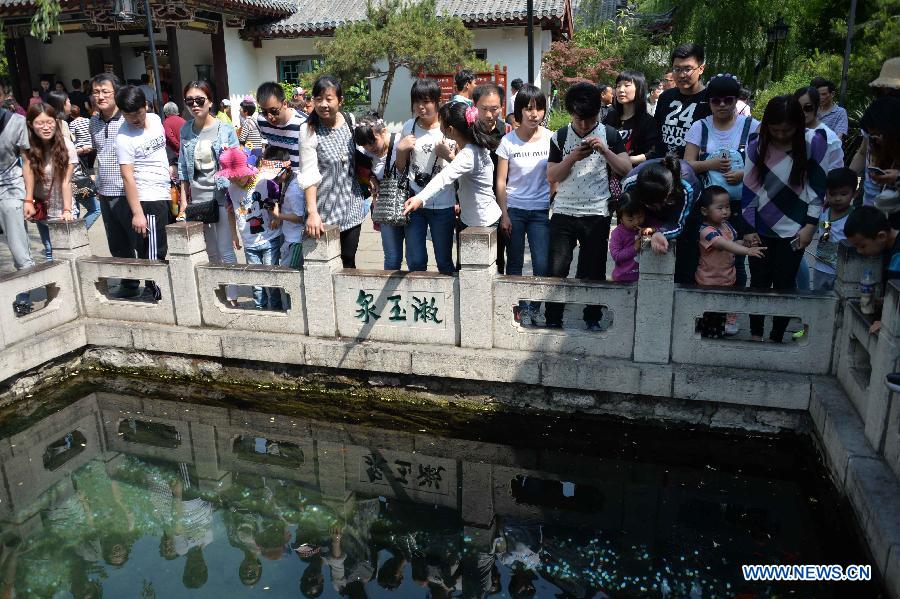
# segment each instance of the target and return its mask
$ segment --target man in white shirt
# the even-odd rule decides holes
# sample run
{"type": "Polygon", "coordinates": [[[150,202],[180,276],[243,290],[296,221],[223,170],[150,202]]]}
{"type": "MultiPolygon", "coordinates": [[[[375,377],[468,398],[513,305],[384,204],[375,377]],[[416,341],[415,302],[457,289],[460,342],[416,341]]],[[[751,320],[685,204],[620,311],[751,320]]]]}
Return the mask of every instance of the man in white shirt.
{"type": "MultiPolygon", "coordinates": [[[[121,126],[116,137],[116,150],[127,202],[132,214],[132,228],[137,236],[136,250],[139,258],[153,260],[164,260],[167,253],[166,230],[170,198],[170,176],[166,151],[165,131],[158,116],[147,111],[146,98],[140,88],[128,85],[120,88],[116,93],[116,104],[122,112],[125,123],[121,126]]],[[[147,281],[146,288],[158,300],[161,296],[159,288],[153,282],[147,281]]]]}

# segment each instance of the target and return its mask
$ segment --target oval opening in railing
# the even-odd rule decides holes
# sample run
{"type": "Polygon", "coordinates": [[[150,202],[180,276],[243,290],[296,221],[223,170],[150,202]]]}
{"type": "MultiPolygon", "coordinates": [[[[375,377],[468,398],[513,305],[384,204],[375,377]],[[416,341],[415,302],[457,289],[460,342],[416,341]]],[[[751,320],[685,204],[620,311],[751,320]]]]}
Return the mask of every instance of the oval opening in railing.
{"type": "Polygon", "coordinates": [[[516,504],[524,504],[548,508],[587,512],[602,510],[605,501],[603,493],[593,486],[566,481],[539,478],[523,475],[519,475],[510,481],[510,492],[516,504]]]}
{"type": "Polygon", "coordinates": [[[240,435],[235,438],[232,447],[233,452],[238,459],[273,466],[289,468],[299,468],[305,463],[304,450],[295,443],[251,435],[240,435]]]}
{"type": "Polygon", "coordinates": [[[84,451],[87,443],[86,437],[77,429],[68,433],[61,438],[48,445],[43,454],[43,464],[45,469],[52,471],[57,469],[84,451]]]}
{"type": "Polygon", "coordinates": [[[127,442],[169,449],[175,449],[181,445],[181,436],[173,426],[161,423],[134,419],[125,419],[118,425],[118,434],[127,442]]]}

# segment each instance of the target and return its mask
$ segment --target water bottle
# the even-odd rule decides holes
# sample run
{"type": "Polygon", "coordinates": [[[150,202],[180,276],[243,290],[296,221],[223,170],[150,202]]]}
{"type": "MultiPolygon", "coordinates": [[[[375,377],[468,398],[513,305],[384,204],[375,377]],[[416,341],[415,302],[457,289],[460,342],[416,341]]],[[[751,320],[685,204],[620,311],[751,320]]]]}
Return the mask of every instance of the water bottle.
{"type": "Polygon", "coordinates": [[[873,297],[875,290],[876,282],[873,273],[871,269],[866,269],[859,283],[860,301],[860,309],[863,314],[868,315],[874,314],[874,309],[873,297]]]}

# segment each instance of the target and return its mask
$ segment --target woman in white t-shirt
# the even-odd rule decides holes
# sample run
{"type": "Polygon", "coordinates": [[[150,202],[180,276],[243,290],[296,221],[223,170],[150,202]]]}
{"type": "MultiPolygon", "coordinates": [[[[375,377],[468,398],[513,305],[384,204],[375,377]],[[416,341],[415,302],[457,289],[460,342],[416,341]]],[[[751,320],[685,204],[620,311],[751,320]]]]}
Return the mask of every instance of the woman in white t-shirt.
{"type": "MultiPolygon", "coordinates": [[[[400,139],[393,150],[396,155],[392,161],[399,172],[408,168],[410,191],[416,195],[455,157],[454,146],[445,138],[438,116],[438,109],[441,93],[439,84],[433,79],[419,79],[414,82],[410,92],[412,113],[416,116],[404,124],[400,139]]],[[[439,271],[443,273],[455,273],[452,249],[456,216],[456,196],[451,186],[443,189],[425,207],[411,214],[405,232],[407,266],[410,271],[424,271],[427,267],[426,233],[430,230],[435,261],[439,271]]]]}
{"type": "Polygon", "coordinates": [[[459,149],[450,165],[434,176],[424,188],[405,202],[405,213],[409,214],[432,202],[442,192],[453,187],[453,183],[458,181],[458,194],[460,206],[460,217],[463,227],[494,227],[499,225],[502,212],[496,201],[493,189],[494,170],[489,151],[497,147],[497,141],[484,128],[478,117],[478,109],[457,101],[440,106],[439,116],[444,134],[456,143],[459,149]]]}
{"type": "MultiPolygon", "coordinates": [[[[76,150],[72,141],[65,136],[52,106],[39,102],[29,107],[26,117],[26,122],[28,127],[30,148],[25,152],[31,172],[31,177],[25,177],[26,204],[41,201],[46,204],[46,219],[74,220],[71,180],[77,158],[76,150]]],[[[44,222],[36,221],[44,247],[46,260],[52,260],[52,247],[48,228],[44,222]]]]}
{"type": "MultiPolygon", "coordinates": [[[[533,276],[546,276],[548,272],[549,248],[549,219],[550,187],[546,174],[552,132],[540,125],[545,117],[547,102],[546,97],[540,89],[532,85],[524,85],[517,94],[513,111],[518,127],[503,137],[496,151],[498,158],[496,184],[497,201],[502,212],[500,232],[508,237],[506,275],[521,275],[524,261],[525,241],[527,237],[532,263],[533,276]]],[[[520,311],[532,306],[519,304],[520,311]]]]}
{"type": "MultiPolygon", "coordinates": [[[[376,113],[371,113],[361,118],[354,129],[354,141],[364,155],[370,160],[369,169],[369,188],[373,211],[380,181],[384,178],[386,165],[390,156],[390,163],[393,167],[396,156],[394,149],[400,136],[389,131],[383,119],[376,113]]],[[[384,270],[400,270],[402,263],[406,227],[379,223],[374,225],[380,233],[384,256],[384,270]]]]}

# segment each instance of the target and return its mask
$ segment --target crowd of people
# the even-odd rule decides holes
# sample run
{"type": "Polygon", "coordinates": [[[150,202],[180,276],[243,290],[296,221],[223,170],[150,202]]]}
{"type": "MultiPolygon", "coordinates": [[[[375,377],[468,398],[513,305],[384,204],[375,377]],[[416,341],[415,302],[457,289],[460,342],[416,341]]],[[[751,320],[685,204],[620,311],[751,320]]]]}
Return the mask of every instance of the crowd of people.
{"type": "MultiPolygon", "coordinates": [[[[498,271],[515,276],[523,273],[526,240],[534,276],[567,277],[578,246],[577,278],[590,281],[606,281],[608,253],[615,265],[610,278],[623,283],[638,280],[641,246],[663,253],[676,244],[675,282],[705,286],[828,290],[834,286],[837,243],[846,238],[863,253],[885,255],[884,280],[900,276],[900,245],[896,244],[900,139],[900,57],[888,61],[872,87],[875,97],[859,122],[864,142],[851,160],[843,152],[849,129],[847,111],[834,102],[835,84],[819,76],[794,93],[769,99],[759,122],[750,114],[749,91],[728,72],[707,77],[703,47],[687,43],[672,50],[670,72],[649,85],[643,73],[623,69],[610,86],[581,81],[566,89],[562,102],[572,120],[555,132],[546,129],[549,99],[535,86],[514,79],[508,104],[504,89],[493,83],[477,84],[473,73],[463,70],[455,76],[457,94],[444,104],[437,81],[417,78],[410,89],[410,119],[395,133],[377,113],[357,119],[344,110],[342,82],[326,75],[287,98],[282,85],[268,81],[241,102],[238,127],[229,118],[230,101],[216,98],[210,83],[192,80],[183,90],[184,116],[172,101],[161,103],[148,85],[122,85],[114,74],[102,73],[87,83],[72,81],[73,92],[36,88],[24,118],[5,110],[0,121],[1,223],[18,269],[33,265],[24,222],[37,222],[48,261],[53,247],[44,219],[74,220],[84,206],[88,228],[102,215],[112,256],[165,259],[167,223],[179,219],[203,221],[210,261],[233,264],[241,247],[248,263],[302,266],[301,238],[321,236],[326,224],[339,227],[343,267],[355,269],[362,224],[377,202],[397,199],[380,196],[381,183],[402,181],[404,223],[378,221],[386,270],[426,270],[430,245],[439,272],[454,273],[453,238],[465,227],[498,228],[498,271]],[[804,255],[814,242],[812,277],[804,255]]],[[[564,304],[540,304],[524,301],[513,310],[521,323],[558,329],[564,325],[564,304]]],[[[699,332],[714,337],[737,333],[735,314],[706,314],[699,332]]],[[[119,297],[160,296],[156,284],[125,280],[114,292],[119,297]]],[[[284,309],[278,290],[255,288],[254,305],[261,309],[284,309]]],[[[586,306],[582,315],[587,330],[601,330],[601,307],[586,306]]],[[[767,339],[782,342],[788,319],[776,316],[767,339]]],[[[765,339],[763,316],[750,317],[752,339],[765,339]]],[[[228,286],[225,300],[237,307],[237,288],[228,286]]]]}

